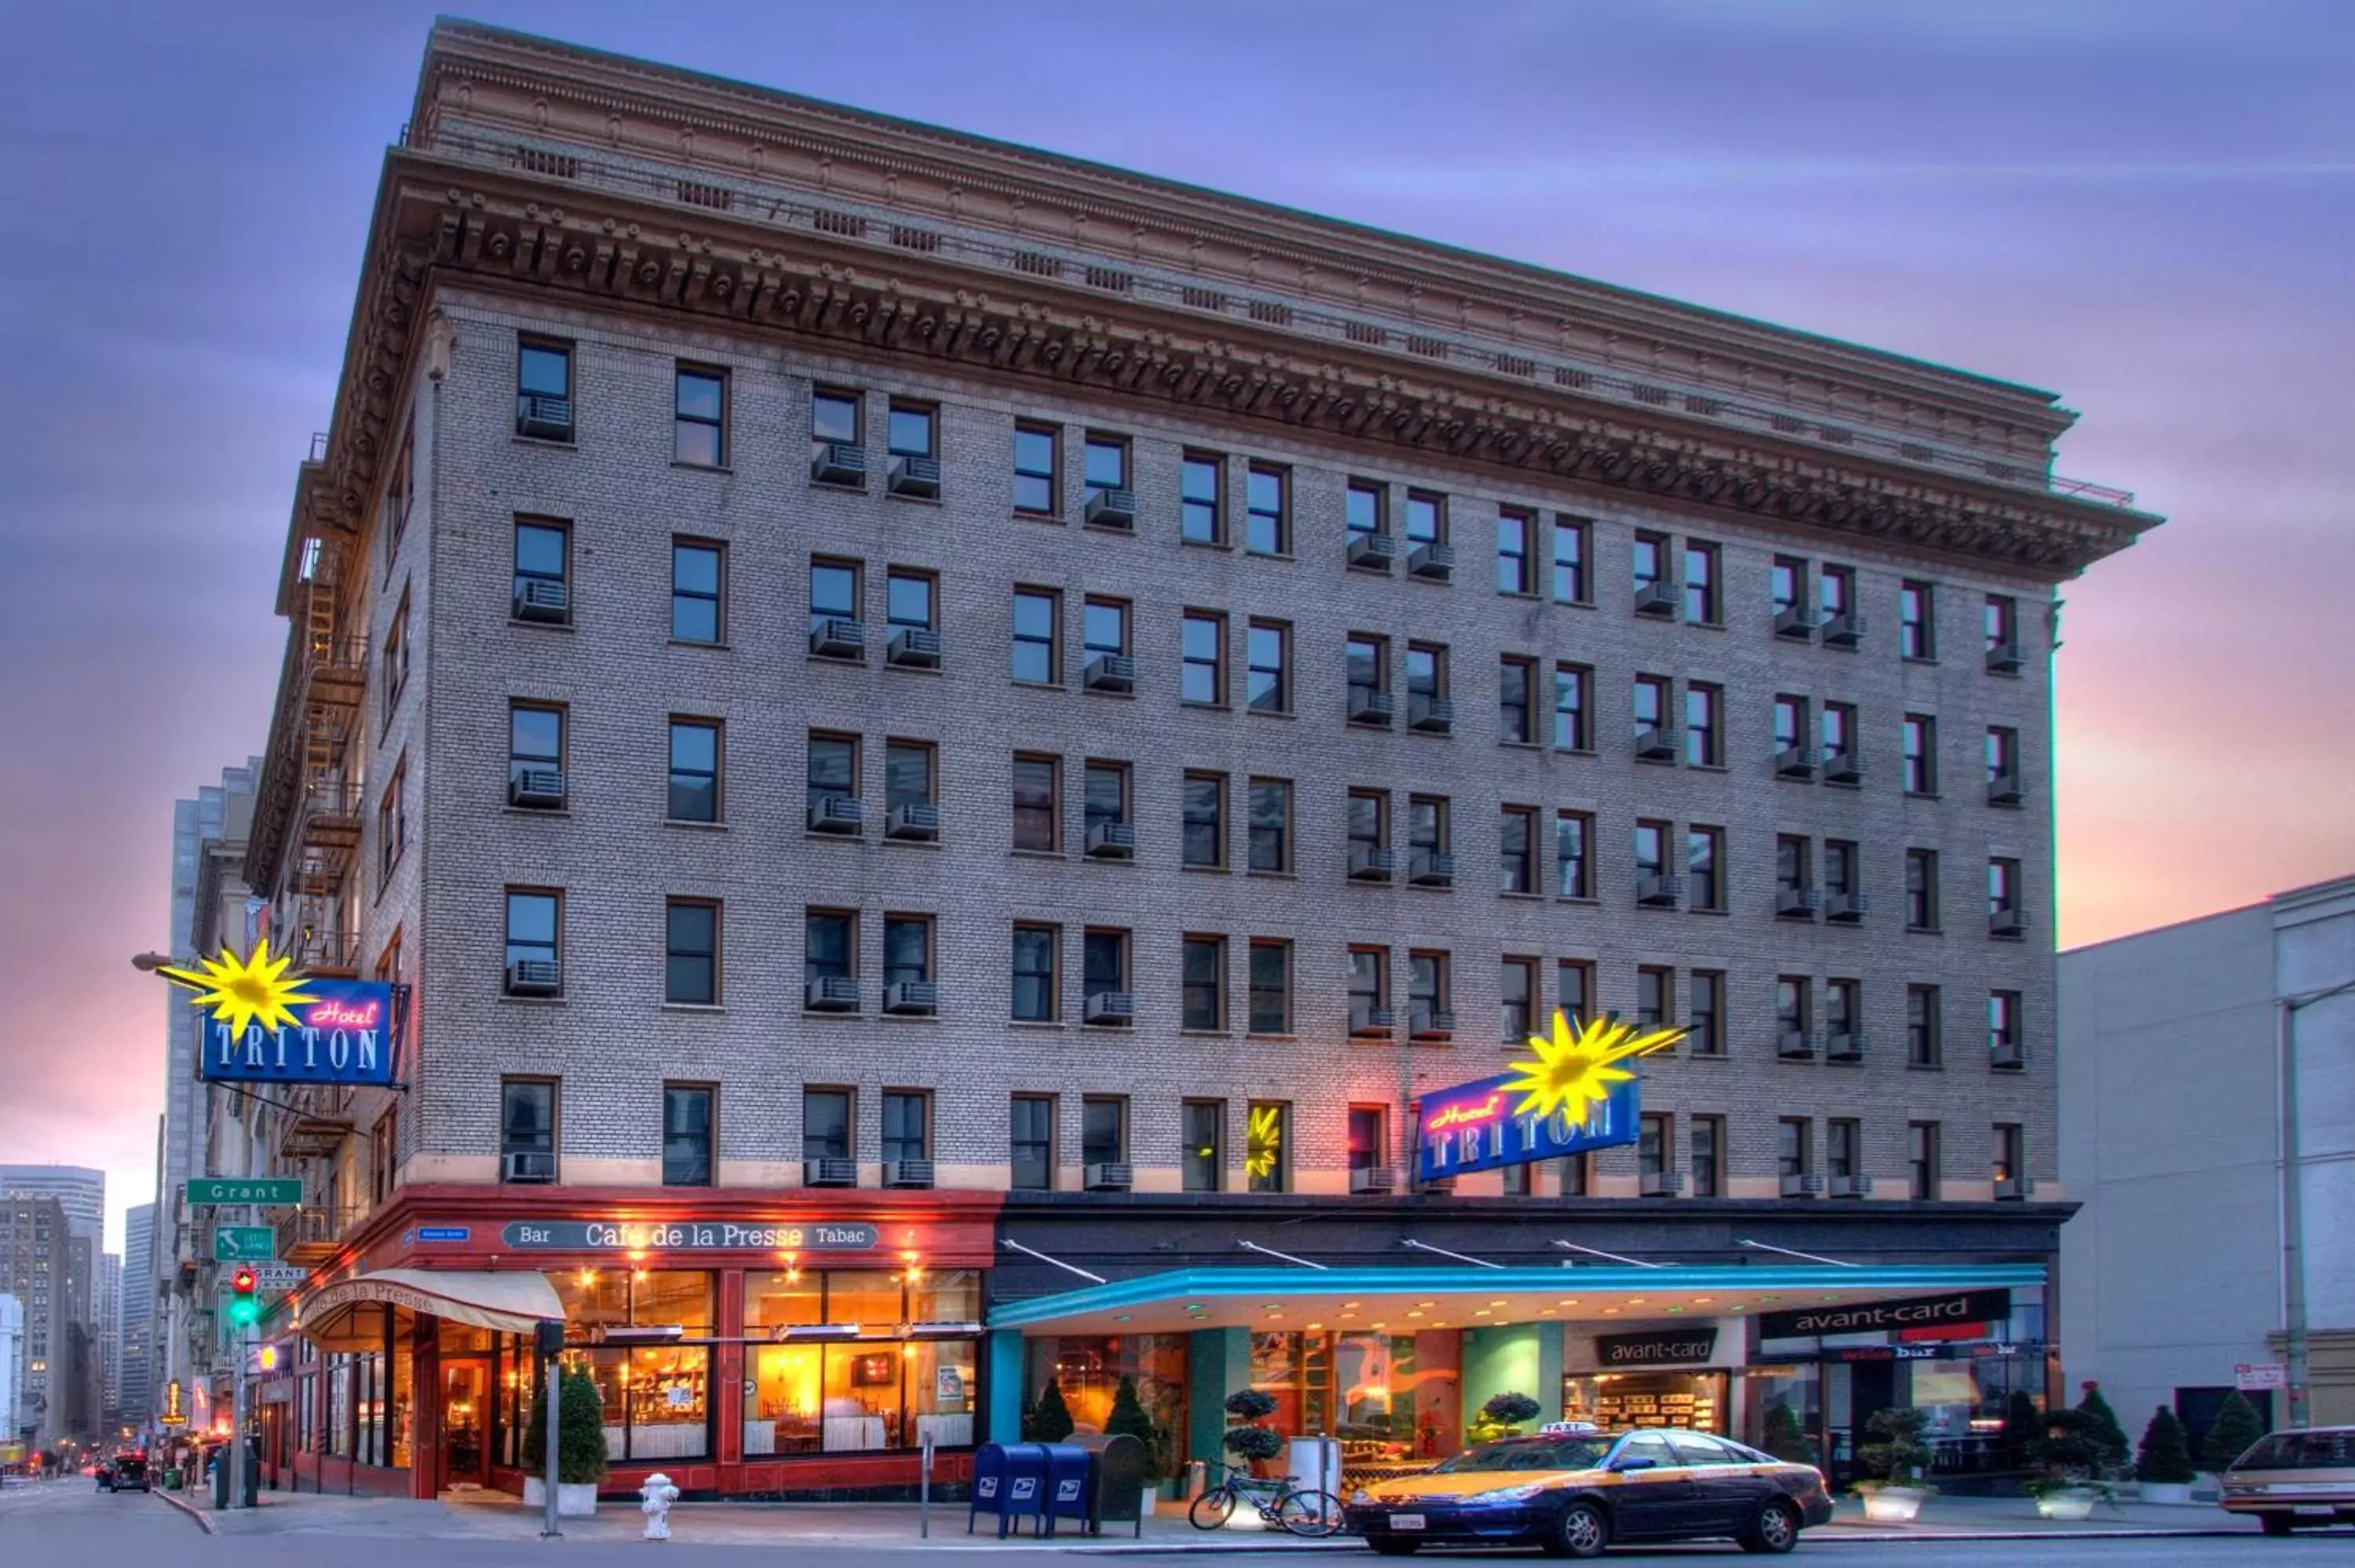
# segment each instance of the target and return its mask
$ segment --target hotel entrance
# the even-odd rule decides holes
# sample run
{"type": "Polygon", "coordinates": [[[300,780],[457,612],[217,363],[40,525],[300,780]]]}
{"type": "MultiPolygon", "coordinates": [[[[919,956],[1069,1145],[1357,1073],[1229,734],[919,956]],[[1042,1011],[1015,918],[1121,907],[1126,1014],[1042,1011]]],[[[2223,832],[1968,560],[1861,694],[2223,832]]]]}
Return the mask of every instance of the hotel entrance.
{"type": "Polygon", "coordinates": [[[489,1430],[494,1384],[491,1361],[487,1357],[448,1358],[446,1353],[442,1364],[442,1398],[440,1415],[439,1473],[436,1490],[485,1487],[489,1484],[489,1430]]]}

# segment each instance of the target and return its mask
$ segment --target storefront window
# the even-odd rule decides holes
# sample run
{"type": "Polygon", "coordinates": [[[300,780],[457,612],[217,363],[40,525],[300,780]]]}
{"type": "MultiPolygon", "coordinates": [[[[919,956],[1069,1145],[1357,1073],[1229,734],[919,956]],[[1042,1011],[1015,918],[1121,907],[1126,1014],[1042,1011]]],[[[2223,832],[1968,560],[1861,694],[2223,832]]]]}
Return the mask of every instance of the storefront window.
{"type": "Polygon", "coordinates": [[[1687,1428],[1712,1433],[1724,1433],[1729,1375],[1722,1372],[1660,1371],[1566,1375],[1562,1383],[1564,1419],[1592,1421],[1610,1431],[1627,1426],[1687,1428]]]}
{"type": "Polygon", "coordinates": [[[765,1274],[747,1273],[744,1284],[744,1315],[748,1332],[795,1325],[816,1324],[824,1321],[824,1277],[821,1273],[782,1270],[765,1274]]]}
{"type": "Polygon", "coordinates": [[[384,1388],[383,1380],[385,1357],[379,1352],[356,1357],[357,1425],[357,1436],[355,1457],[361,1464],[378,1467],[384,1463],[383,1433],[384,1388]]]}
{"type": "Polygon", "coordinates": [[[1152,1419],[1164,1445],[1165,1474],[1182,1455],[1186,1426],[1187,1339],[1175,1333],[1107,1336],[1046,1336],[1027,1340],[1023,1407],[1027,1417],[1052,1380],[1072,1421],[1075,1433],[1100,1434],[1109,1418],[1122,1377],[1132,1379],[1141,1405],[1152,1419]]]}
{"type": "MultiPolygon", "coordinates": [[[[668,1461],[709,1456],[711,1348],[705,1344],[576,1347],[567,1363],[586,1366],[601,1391],[608,1456],[617,1462],[668,1461]]],[[[687,1340],[709,1340],[715,1329],[713,1275],[699,1271],[587,1269],[549,1275],[563,1303],[570,1330],[577,1336],[594,1339],[588,1330],[677,1327],[687,1340]]]]}
{"type": "Polygon", "coordinates": [[[328,1368],[329,1392],[327,1452],[335,1457],[350,1457],[352,1451],[351,1439],[353,1358],[346,1353],[330,1356],[328,1368]]]}
{"type": "Polygon", "coordinates": [[[403,1350],[398,1349],[389,1357],[391,1383],[388,1429],[390,1441],[390,1450],[387,1462],[395,1468],[406,1468],[411,1464],[412,1378],[412,1358],[403,1350]]]}
{"type": "Polygon", "coordinates": [[[916,1447],[928,1430],[939,1446],[969,1446],[974,1440],[975,1352],[972,1340],[908,1340],[897,1336],[904,1323],[976,1322],[980,1316],[978,1271],[917,1269],[911,1277],[907,1270],[772,1271],[745,1277],[745,1317],[747,1336],[785,1340],[797,1326],[858,1326],[862,1339],[822,1345],[784,1342],[756,1346],[748,1354],[749,1393],[742,1444],[746,1457],[825,1452],[863,1452],[916,1447]]]}

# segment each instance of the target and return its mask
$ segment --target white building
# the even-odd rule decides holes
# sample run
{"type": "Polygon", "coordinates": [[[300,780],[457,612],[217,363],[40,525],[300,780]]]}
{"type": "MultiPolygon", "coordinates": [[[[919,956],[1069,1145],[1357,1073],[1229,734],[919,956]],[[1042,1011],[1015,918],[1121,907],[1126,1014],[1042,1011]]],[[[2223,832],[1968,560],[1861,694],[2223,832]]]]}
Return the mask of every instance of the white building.
{"type": "MultiPolygon", "coordinates": [[[[2062,1301],[2069,1384],[2094,1377],[2131,1429],[2158,1404],[2175,1404],[2197,1432],[2236,1379],[2236,1367],[2288,1359],[2290,1228],[2285,1212],[2285,1133],[2294,1132],[2302,1224],[2311,1424],[2355,1421],[2355,875],[2281,894],[2260,904],[2062,953],[2059,1001],[2063,1186],[2085,1206],[2062,1230],[2062,1301]]],[[[2286,1395],[2251,1393],[2279,1422],[2293,1418],[2286,1395]]]]}
{"type": "Polygon", "coordinates": [[[28,1426],[19,1408],[22,1381],[24,1311],[21,1304],[14,1295],[0,1293],[0,1453],[21,1442],[28,1426]]]}

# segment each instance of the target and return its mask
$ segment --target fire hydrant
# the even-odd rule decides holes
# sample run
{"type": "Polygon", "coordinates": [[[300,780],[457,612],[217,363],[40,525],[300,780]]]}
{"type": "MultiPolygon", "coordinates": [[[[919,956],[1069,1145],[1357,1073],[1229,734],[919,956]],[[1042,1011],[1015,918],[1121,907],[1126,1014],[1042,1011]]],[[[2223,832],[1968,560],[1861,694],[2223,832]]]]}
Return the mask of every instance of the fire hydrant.
{"type": "Polygon", "coordinates": [[[658,1472],[650,1476],[641,1488],[642,1510],[648,1520],[643,1539],[666,1542],[671,1538],[666,1516],[679,1496],[679,1490],[665,1474],[658,1472]]]}

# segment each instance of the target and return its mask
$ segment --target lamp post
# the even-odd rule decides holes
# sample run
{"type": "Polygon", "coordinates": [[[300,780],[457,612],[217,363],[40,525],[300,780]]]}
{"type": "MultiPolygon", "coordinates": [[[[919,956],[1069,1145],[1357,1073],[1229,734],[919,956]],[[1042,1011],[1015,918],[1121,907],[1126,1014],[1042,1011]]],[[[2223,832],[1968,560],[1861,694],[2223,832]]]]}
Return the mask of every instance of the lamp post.
{"type": "Polygon", "coordinates": [[[2286,1375],[2289,1428],[2301,1429],[2307,1425],[2308,1340],[2303,1235],[2302,1150],[2298,1116],[2296,1015],[2310,1005],[2355,990],[2355,980],[2320,990],[2278,999],[2277,1034],[2279,1058],[2282,1166],[2283,1298],[2286,1375]]]}

